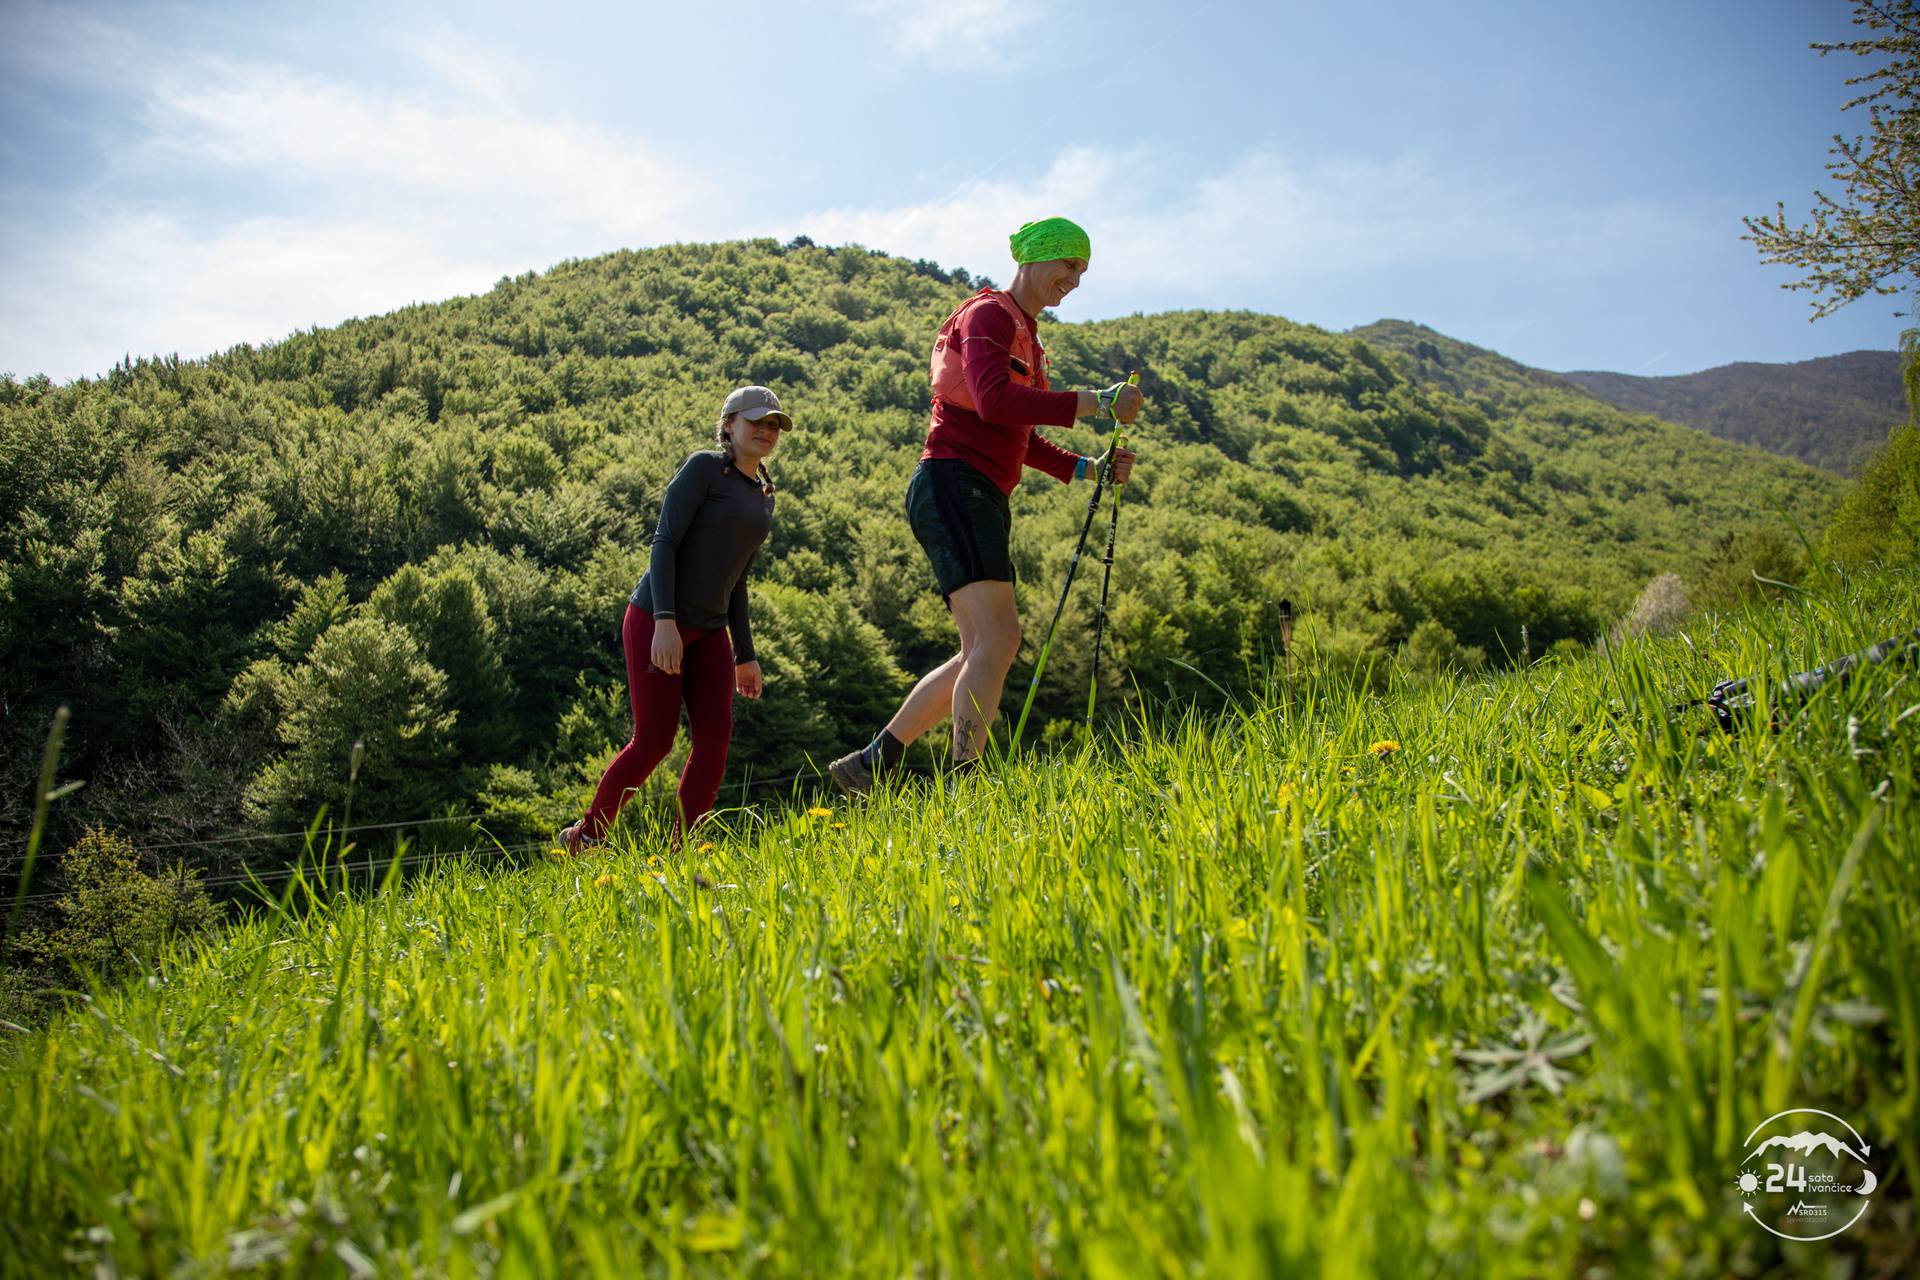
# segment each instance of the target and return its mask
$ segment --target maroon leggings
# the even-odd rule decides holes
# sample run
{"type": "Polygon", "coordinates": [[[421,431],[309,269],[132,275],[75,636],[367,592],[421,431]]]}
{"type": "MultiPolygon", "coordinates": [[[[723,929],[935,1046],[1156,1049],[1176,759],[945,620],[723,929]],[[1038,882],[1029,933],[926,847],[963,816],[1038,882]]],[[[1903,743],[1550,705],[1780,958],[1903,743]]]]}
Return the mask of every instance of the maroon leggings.
{"type": "Polygon", "coordinates": [[[719,791],[732,731],[733,654],[726,630],[680,629],[684,649],[681,675],[668,674],[653,668],[650,658],[655,620],[650,611],[628,604],[622,629],[634,727],[633,736],[612,761],[599,783],[583,827],[584,835],[597,838],[610,828],[624,800],[647,779],[671,748],[678,728],[682,703],[686,706],[691,748],[679,785],[680,831],[711,810],[719,791]]]}

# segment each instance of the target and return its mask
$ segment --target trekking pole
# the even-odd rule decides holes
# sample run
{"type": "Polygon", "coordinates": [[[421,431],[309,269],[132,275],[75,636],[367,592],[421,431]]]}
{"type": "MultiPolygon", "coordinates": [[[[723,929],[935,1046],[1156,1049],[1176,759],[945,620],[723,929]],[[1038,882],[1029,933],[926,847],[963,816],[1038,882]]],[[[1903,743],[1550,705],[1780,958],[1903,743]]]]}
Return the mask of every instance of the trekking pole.
{"type": "Polygon", "coordinates": [[[1107,468],[1103,466],[1096,474],[1095,484],[1062,590],[1038,656],[1025,699],[1009,745],[1008,755],[1017,752],[1050,652],[1051,644],[1064,609],[1098,506],[1107,477],[1107,468]]]}
{"type": "MultiPolygon", "coordinates": [[[[1096,706],[1100,659],[1120,508],[1123,492],[1116,483],[1110,510],[1109,533],[1103,557],[1103,578],[1095,620],[1092,665],[1086,716],[1086,727],[1091,734],[1096,706]]],[[[1110,476],[1115,451],[1125,446],[1128,437],[1125,432],[1115,429],[1103,467],[1110,476]]],[[[1139,374],[1135,371],[1129,375],[1128,384],[1138,386],[1139,374]]]]}

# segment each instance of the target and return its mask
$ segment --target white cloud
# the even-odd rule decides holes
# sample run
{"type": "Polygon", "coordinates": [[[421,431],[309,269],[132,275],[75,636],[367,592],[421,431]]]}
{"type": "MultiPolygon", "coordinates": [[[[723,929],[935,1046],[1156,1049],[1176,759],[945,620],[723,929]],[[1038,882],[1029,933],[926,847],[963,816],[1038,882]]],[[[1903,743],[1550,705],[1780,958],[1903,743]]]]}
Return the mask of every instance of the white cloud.
{"type": "MultiPolygon", "coordinates": [[[[433,41],[422,61],[458,94],[380,93],[265,66],[196,58],[183,61],[87,18],[82,35],[111,43],[126,91],[141,98],[143,130],[115,145],[107,177],[52,203],[11,197],[0,215],[0,285],[15,302],[0,318],[0,369],[65,377],[99,374],[124,352],[177,351],[187,357],[424,300],[484,289],[501,276],[619,247],[712,233],[695,220],[711,190],[703,176],[664,162],[642,141],[569,119],[543,116],[516,107],[517,68],[450,38],[433,41]],[[245,193],[220,205],[200,197],[197,186],[231,189],[237,179],[245,193]]],[[[41,15],[32,58],[44,66],[77,37],[41,15]]]]}
{"type": "Polygon", "coordinates": [[[19,246],[20,257],[4,266],[11,296],[59,301],[34,313],[11,307],[0,321],[0,364],[17,375],[45,371],[62,378],[99,374],[124,354],[209,354],[243,341],[266,342],[303,328],[484,289],[501,274],[494,264],[461,254],[442,226],[422,224],[409,229],[374,223],[323,224],[299,219],[262,218],[206,230],[178,212],[152,209],[124,212],[19,246]]]}
{"type": "Polygon", "coordinates": [[[1042,11],[1038,0],[869,0],[861,8],[890,24],[901,51],[921,57],[945,60],[1012,55],[1006,39],[1038,21],[1042,11]]]}
{"type": "Polygon", "coordinates": [[[419,57],[448,85],[482,101],[504,107],[532,86],[532,78],[518,62],[475,42],[453,28],[442,26],[419,48],[419,57]]]}
{"type": "Polygon", "coordinates": [[[425,196],[486,202],[477,218],[498,223],[531,210],[603,235],[654,234],[677,222],[701,196],[697,183],[648,154],[643,145],[578,122],[530,117],[506,102],[477,108],[402,95],[382,95],[268,68],[236,67],[209,76],[207,68],[160,80],[148,101],[149,149],[161,158],[224,165],[270,180],[325,180],[353,193],[383,195],[390,204],[416,204],[425,196]]]}
{"type": "Polygon", "coordinates": [[[1182,157],[1143,151],[1077,149],[1064,152],[1044,171],[1028,178],[976,179],[935,200],[884,208],[825,209],[794,224],[819,241],[852,241],[1005,279],[1012,270],[1005,237],[1026,219],[1064,213],[1087,226],[1093,242],[1093,266],[1070,312],[1079,317],[1179,305],[1271,306],[1275,298],[1303,292],[1319,296],[1355,280],[1475,271],[1491,283],[1507,279],[1534,289],[1550,278],[1580,277],[1664,255],[1703,238],[1699,220],[1685,210],[1654,204],[1571,205],[1532,198],[1523,190],[1478,176],[1440,172],[1415,156],[1388,161],[1302,164],[1270,151],[1254,151],[1216,172],[1182,180],[1182,157]]]}

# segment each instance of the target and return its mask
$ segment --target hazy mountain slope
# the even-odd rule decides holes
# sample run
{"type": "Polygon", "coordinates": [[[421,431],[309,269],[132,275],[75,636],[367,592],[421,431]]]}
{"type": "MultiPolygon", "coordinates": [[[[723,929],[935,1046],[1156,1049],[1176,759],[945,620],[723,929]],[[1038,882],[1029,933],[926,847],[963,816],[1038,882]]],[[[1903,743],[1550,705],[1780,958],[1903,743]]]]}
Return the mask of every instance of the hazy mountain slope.
{"type": "Polygon", "coordinates": [[[1646,377],[1607,372],[1576,371],[1558,375],[1616,406],[1695,427],[1723,438],[1748,443],[1840,473],[1853,472],[1865,455],[1883,444],[1888,430],[1907,419],[1898,351],[1860,351],[1788,364],[1740,362],[1685,375],[1646,377]]]}

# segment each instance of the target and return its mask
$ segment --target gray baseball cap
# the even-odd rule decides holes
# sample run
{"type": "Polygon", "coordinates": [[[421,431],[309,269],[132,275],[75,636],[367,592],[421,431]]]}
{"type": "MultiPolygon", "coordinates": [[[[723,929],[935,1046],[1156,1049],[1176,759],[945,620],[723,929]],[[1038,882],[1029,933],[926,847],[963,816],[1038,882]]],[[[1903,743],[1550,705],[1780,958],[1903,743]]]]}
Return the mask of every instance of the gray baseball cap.
{"type": "Polygon", "coordinates": [[[723,415],[739,414],[751,421],[757,422],[771,416],[776,420],[775,424],[782,430],[790,429],[793,424],[790,416],[784,412],[776,395],[767,387],[754,385],[738,388],[727,397],[722,407],[723,415]]]}

